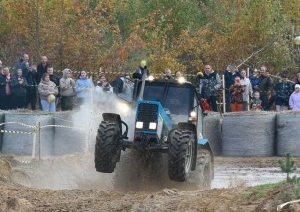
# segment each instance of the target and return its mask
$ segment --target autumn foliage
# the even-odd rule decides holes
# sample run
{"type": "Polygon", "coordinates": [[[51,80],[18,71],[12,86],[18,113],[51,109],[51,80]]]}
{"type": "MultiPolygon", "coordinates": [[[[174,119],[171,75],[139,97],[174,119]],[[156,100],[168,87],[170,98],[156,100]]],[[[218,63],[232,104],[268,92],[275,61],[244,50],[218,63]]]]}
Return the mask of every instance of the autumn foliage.
{"type": "Polygon", "coordinates": [[[77,70],[85,69],[89,72],[99,72],[100,70],[109,74],[118,74],[124,72],[132,72],[139,64],[139,60],[146,59],[152,73],[161,74],[166,67],[174,71],[179,70],[187,74],[192,74],[202,68],[203,64],[210,63],[217,71],[223,71],[228,64],[233,63],[245,68],[267,64],[275,74],[287,68],[290,72],[297,72],[300,66],[299,51],[300,47],[293,44],[294,37],[299,33],[300,21],[299,16],[300,0],[285,1],[281,0],[220,0],[216,1],[210,0],[84,0],[0,0],[0,58],[7,66],[13,66],[23,53],[29,53],[32,63],[39,63],[41,55],[47,55],[57,71],[67,67],[77,70]],[[257,54],[252,54],[260,50],[264,49],[257,54]]]}

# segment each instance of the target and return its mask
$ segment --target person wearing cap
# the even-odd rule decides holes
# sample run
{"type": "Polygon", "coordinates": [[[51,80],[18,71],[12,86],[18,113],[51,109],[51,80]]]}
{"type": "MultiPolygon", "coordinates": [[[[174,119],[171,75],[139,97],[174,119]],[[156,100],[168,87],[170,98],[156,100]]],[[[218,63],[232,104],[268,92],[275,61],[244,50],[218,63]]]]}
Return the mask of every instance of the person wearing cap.
{"type": "Polygon", "coordinates": [[[146,76],[147,78],[150,74],[150,72],[148,68],[147,69],[147,64],[146,60],[142,60],[139,67],[137,68],[133,74],[133,79],[137,79],[141,80],[144,73],[146,72],[146,76]]]}
{"type": "Polygon", "coordinates": [[[289,99],[289,106],[291,110],[295,111],[300,110],[300,85],[298,84],[295,85],[295,90],[291,95],[289,99]]]}
{"type": "Polygon", "coordinates": [[[293,87],[292,83],[288,81],[288,78],[286,74],[284,72],[281,76],[280,82],[276,83],[274,87],[274,91],[275,93],[273,96],[277,112],[288,110],[289,102],[289,98],[291,94],[293,91],[293,87]]]}

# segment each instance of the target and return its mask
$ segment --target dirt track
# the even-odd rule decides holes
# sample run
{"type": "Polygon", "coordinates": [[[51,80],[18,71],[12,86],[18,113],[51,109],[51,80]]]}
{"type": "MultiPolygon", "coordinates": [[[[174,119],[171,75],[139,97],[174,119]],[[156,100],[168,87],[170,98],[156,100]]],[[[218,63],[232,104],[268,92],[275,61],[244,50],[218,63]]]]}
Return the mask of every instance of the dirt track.
{"type": "MultiPolygon", "coordinates": [[[[264,207],[268,211],[273,211],[275,205],[267,204],[269,200],[262,204],[261,202],[245,200],[243,195],[247,189],[247,186],[261,183],[276,182],[286,177],[280,172],[277,165],[278,158],[231,158],[217,157],[215,160],[215,178],[213,182],[214,189],[207,191],[192,191],[178,190],[170,188],[163,188],[151,190],[128,191],[124,192],[114,190],[112,184],[113,176],[109,174],[106,175],[95,172],[93,165],[93,157],[90,155],[75,155],[56,158],[46,158],[39,162],[34,160],[27,164],[27,158],[20,158],[16,161],[9,158],[4,160],[0,160],[0,211],[263,211],[264,207]],[[9,160],[13,169],[10,170],[9,163],[3,162],[9,160]],[[16,183],[18,183],[29,186],[34,188],[25,187],[16,183]]],[[[296,164],[300,164],[300,158],[296,158],[296,164]]]]}

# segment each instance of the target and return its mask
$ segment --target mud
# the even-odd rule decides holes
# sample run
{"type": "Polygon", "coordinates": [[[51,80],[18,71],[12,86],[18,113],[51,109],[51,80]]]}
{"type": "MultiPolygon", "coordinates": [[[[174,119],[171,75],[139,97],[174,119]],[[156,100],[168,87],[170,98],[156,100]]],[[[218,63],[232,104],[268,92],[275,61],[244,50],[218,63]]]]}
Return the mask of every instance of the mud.
{"type": "MultiPolygon", "coordinates": [[[[256,201],[246,201],[242,198],[249,186],[265,183],[277,182],[285,179],[285,174],[281,173],[277,165],[279,158],[275,157],[265,158],[242,158],[220,157],[215,157],[215,178],[212,183],[212,190],[196,190],[185,187],[175,189],[164,183],[159,183],[155,186],[151,186],[147,181],[143,181],[144,186],[137,186],[139,178],[131,178],[127,176],[123,176],[126,180],[126,189],[116,189],[114,182],[116,178],[116,174],[104,174],[94,171],[93,155],[89,154],[77,154],[55,157],[42,158],[40,162],[36,159],[24,158],[5,159],[6,162],[1,162],[1,167],[6,167],[0,170],[0,211],[261,211],[256,208],[266,207],[265,211],[274,211],[274,203],[270,204],[263,204],[256,201]],[[3,180],[5,176],[8,180],[3,180]]],[[[296,164],[300,164],[300,158],[295,158],[296,164]]],[[[122,177],[122,171],[118,173],[118,177],[122,177]]],[[[299,175],[299,170],[294,173],[299,175]]]]}

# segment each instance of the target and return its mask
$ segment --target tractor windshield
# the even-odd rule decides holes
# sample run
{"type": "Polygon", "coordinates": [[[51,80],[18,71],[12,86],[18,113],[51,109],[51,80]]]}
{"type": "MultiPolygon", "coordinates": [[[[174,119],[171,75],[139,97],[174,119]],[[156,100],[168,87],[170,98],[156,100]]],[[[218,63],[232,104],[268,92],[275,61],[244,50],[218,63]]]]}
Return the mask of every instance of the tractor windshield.
{"type": "Polygon", "coordinates": [[[147,100],[160,101],[164,108],[169,110],[171,114],[184,115],[188,115],[190,111],[191,107],[191,92],[190,88],[186,87],[172,86],[165,86],[168,84],[164,83],[161,83],[161,86],[157,86],[157,84],[153,85],[155,86],[147,85],[145,86],[143,98],[145,100],[147,100]]]}

